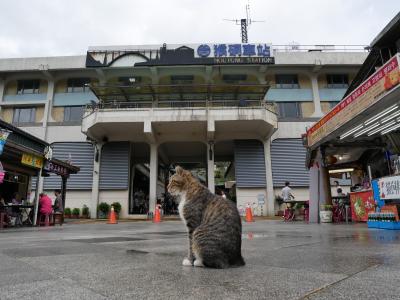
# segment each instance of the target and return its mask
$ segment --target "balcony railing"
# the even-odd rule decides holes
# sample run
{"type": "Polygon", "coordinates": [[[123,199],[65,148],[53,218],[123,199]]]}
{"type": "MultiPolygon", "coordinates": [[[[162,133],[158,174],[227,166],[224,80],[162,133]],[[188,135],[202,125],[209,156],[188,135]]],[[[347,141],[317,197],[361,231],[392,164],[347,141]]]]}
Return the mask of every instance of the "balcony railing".
{"type": "Polygon", "coordinates": [[[212,109],[235,108],[244,108],[248,109],[257,108],[264,108],[276,114],[276,106],[272,103],[267,103],[261,100],[214,100],[210,101],[202,100],[194,100],[190,101],[141,101],[121,102],[117,101],[113,102],[108,102],[94,103],[86,105],[84,117],[89,115],[96,111],[104,111],[127,110],[169,109],[212,109]]]}

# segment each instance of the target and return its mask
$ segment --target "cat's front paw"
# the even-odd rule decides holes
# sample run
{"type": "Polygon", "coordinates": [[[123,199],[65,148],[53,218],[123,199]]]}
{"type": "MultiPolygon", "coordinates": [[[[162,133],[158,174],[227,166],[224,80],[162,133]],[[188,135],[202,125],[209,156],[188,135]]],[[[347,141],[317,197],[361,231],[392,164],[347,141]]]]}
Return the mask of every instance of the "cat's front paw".
{"type": "Polygon", "coordinates": [[[198,259],[195,260],[193,265],[196,267],[204,267],[204,265],[202,261],[198,259]]]}
{"type": "Polygon", "coordinates": [[[185,257],[182,263],[183,266],[192,266],[192,263],[189,259],[185,257]]]}

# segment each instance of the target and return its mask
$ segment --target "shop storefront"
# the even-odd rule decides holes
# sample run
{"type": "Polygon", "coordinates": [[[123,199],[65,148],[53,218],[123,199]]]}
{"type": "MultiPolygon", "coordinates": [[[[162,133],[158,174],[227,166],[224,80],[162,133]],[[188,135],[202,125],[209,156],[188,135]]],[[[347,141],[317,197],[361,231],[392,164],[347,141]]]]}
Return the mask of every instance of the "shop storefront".
{"type": "Polygon", "coordinates": [[[61,176],[62,180],[62,184],[60,188],[63,192],[63,202],[65,202],[65,194],[67,179],[70,174],[74,174],[78,172],[79,168],[70,164],[51,157],[51,146],[45,142],[1,120],[0,121],[0,212],[1,214],[0,227],[14,225],[12,226],[25,225],[35,225],[38,208],[38,195],[40,191],[32,195],[30,189],[33,182],[38,187],[39,177],[53,173],[61,176]]]}
{"type": "Polygon", "coordinates": [[[330,183],[333,177],[340,178],[346,177],[351,180],[350,192],[347,197],[350,210],[346,210],[353,221],[366,222],[373,227],[396,227],[399,221],[398,212],[400,201],[400,56],[400,18],[398,15],[372,43],[370,53],[341,102],[332,109],[328,114],[307,130],[304,141],[308,150],[307,165],[310,169],[310,222],[319,222],[320,211],[324,209],[331,209],[332,199],[330,183]]]}

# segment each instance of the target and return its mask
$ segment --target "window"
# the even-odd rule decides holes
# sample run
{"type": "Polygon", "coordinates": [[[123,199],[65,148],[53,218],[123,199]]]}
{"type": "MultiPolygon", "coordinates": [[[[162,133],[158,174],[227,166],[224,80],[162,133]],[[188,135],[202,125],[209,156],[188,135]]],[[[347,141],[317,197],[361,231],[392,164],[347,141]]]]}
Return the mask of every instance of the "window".
{"type": "Polygon", "coordinates": [[[192,84],[194,79],[194,76],[192,75],[172,75],[171,78],[171,83],[174,84],[192,84]]]}
{"type": "Polygon", "coordinates": [[[13,119],[13,123],[19,124],[22,123],[34,123],[35,121],[36,109],[34,108],[15,108],[14,110],[13,119]]]}
{"type": "Polygon", "coordinates": [[[90,82],[90,79],[88,78],[72,78],[67,80],[67,88],[66,92],[68,93],[79,92],[85,92],[89,91],[89,87],[87,86],[90,82]]]}
{"type": "Polygon", "coordinates": [[[327,87],[330,88],[347,88],[348,86],[348,78],[347,74],[328,74],[327,77],[327,87]]]}
{"type": "Polygon", "coordinates": [[[83,113],[83,106],[71,106],[67,107],[64,107],[64,121],[67,122],[77,121],[81,121],[83,113]]]}
{"type": "Polygon", "coordinates": [[[247,79],[247,75],[243,74],[226,74],[222,76],[223,81],[226,83],[230,83],[232,84],[237,83],[241,81],[246,81],[247,79]]]}
{"type": "Polygon", "coordinates": [[[38,94],[39,92],[40,80],[18,80],[17,87],[17,94],[38,94]]]}
{"type": "Polygon", "coordinates": [[[278,102],[279,112],[279,116],[283,118],[297,118],[301,117],[301,107],[299,102],[280,102],[279,104],[278,102]]]}
{"type": "Polygon", "coordinates": [[[296,74],[280,74],[275,76],[277,77],[275,78],[276,82],[276,88],[299,88],[298,78],[296,74]]]}

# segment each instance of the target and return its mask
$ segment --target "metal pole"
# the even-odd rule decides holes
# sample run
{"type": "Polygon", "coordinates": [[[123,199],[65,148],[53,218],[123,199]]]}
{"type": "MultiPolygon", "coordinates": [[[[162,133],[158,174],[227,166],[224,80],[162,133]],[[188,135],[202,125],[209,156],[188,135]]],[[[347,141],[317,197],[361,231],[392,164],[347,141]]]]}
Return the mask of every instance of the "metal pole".
{"type": "Polygon", "coordinates": [[[36,226],[37,220],[38,209],[39,203],[39,189],[38,191],[39,185],[39,180],[42,175],[42,168],[41,168],[38,173],[38,175],[36,181],[36,187],[34,203],[33,221],[33,226],[36,226]]]}
{"type": "Polygon", "coordinates": [[[67,176],[66,178],[66,176],[62,176],[62,189],[61,194],[62,198],[63,212],[65,208],[66,191],[67,176]]]}

